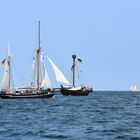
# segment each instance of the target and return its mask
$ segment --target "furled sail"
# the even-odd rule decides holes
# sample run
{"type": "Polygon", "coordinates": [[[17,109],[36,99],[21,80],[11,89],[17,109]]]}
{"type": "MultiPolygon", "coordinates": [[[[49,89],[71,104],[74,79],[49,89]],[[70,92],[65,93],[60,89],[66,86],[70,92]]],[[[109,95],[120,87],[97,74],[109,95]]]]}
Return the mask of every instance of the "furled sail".
{"type": "Polygon", "coordinates": [[[64,75],[57,66],[53,63],[51,59],[47,56],[47,57],[53,68],[57,82],[61,82],[66,84],[69,85],[70,85],[70,84],[64,75]]]}
{"type": "Polygon", "coordinates": [[[52,88],[52,85],[50,79],[48,75],[48,73],[45,66],[44,61],[41,59],[42,64],[44,72],[44,78],[41,84],[41,86],[46,86],[50,88],[52,88]]]}
{"type": "Polygon", "coordinates": [[[7,60],[5,60],[4,65],[4,73],[3,78],[1,84],[1,89],[4,90],[8,90],[9,88],[9,84],[10,80],[9,82],[10,78],[9,80],[10,74],[9,69],[9,65],[7,60]]]}

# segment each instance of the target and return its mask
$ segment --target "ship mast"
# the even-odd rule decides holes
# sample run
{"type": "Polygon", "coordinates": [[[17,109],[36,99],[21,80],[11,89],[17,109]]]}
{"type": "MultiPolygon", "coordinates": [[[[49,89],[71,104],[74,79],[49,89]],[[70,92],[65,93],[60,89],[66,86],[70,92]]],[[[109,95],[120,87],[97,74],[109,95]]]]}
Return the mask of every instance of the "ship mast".
{"type": "Polygon", "coordinates": [[[11,82],[10,84],[11,78],[11,65],[10,60],[11,62],[11,58],[12,57],[8,56],[8,60],[9,70],[9,85],[8,90],[10,93],[10,87],[11,85],[10,86],[11,82]]]}
{"type": "Polygon", "coordinates": [[[75,63],[76,55],[74,54],[72,55],[73,63],[72,67],[73,75],[73,87],[75,87],[75,63]]]}
{"type": "Polygon", "coordinates": [[[10,92],[10,88],[11,84],[10,86],[11,82],[11,61],[10,48],[8,43],[8,61],[7,61],[9,68],[8,66],[9,70],[9,79],[8,83],[9,81],[8,86],[8,92],[10,92]]]}
{"type": "Polygon", "coordinates": [[[40,21],[38,21],[38,42],[37,55],[37,90],[40,90],[40,55],[41,51],[40,42],[40,21]]]}

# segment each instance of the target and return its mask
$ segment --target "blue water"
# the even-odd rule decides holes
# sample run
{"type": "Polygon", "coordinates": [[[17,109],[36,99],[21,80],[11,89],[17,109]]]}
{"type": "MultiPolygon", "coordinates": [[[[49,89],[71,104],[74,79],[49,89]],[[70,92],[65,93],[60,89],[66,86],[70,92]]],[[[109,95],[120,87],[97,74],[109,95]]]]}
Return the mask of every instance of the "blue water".
{"type": "Polygon", "coordinates": [[[111,140],[115,139],[120,140],[128,140],[130,139],[135,140],[140,139],[140,93],[122,92],[98,92],[93,93],[86,97],[74,97],[72,96],[66,97],[59,94],[55,95],[55,97],[50,99],[38,99],[8,100],[0,99],[0,140],[79,140],[111,140]]]}

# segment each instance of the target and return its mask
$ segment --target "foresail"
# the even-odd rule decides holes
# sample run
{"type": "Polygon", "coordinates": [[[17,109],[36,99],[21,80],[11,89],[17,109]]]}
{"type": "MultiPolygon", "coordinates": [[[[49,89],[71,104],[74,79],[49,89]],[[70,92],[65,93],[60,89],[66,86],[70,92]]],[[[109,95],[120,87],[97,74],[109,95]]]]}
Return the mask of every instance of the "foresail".
{"type": "Polygon", "coordinates": [[[66,84],[69,85],[70,85],[70,84],[64,75],[57,66],[53,63],[51,59],[47,56],[47,57],[53,68],[55,74],[56,80],[57,82],[61,82],[66,84]]]}
{"type": "Polygon", "coordinates": [[[43,60],[41,60],[43,66],[44,74],[44,78],[41,84],[41,86],[45,87],[46,86],[50,88],[52,88],[52,85],[49,77],[47,71],[43,60]]]}
{"type": "Polygon", "coordinates": [[[9,77],[10,75],[9,70],[9,66],[7,60],[5,60],[4,74],[3,77],[1,84],[1,89],[4,90],[8,90],[9,86],[9,77]]]}

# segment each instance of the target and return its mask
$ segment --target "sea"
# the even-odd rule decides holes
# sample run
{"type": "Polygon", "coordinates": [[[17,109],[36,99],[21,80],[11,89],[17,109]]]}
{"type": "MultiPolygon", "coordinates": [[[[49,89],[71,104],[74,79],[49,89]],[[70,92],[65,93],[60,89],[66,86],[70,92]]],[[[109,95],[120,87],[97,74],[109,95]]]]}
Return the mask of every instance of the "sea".
{"type": "Polygon", "coordinates": [[[140,92],[118,91],[95,91],[87,96],[63,96],[59,93],[56,93],[55,97],[50,99],[0,99],[0,140],[140,140],[140,92]]]}

